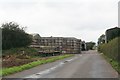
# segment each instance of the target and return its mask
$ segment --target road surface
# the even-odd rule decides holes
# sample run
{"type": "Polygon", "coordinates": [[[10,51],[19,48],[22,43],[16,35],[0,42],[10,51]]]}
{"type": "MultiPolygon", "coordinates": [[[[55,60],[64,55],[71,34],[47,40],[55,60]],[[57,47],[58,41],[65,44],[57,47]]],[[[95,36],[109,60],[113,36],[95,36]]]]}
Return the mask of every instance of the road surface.
{"type": "Polygon", "coordinates": [[[86,52],[82,52],[82,54],[77,54],[73,57],[68,58],[61,60],[55,62],[42,65],[36,67],[31,69],[27,70],[14,74],[4,77],[7,78],[117,78],[118,76],[117,72],[113,69],[109,63],[99,54],[98,55],[97,51],[84,51],[86,52]]]}

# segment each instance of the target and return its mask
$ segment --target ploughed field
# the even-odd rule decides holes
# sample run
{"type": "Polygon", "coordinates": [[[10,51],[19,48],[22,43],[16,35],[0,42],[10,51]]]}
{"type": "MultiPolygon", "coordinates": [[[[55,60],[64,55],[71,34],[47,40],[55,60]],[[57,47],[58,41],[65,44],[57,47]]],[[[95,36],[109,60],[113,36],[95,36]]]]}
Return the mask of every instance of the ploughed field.
{"type": "Polygon", "coordinates": [[[30,63],[34,61],[40,60],[44,60],[49,59],[55,56],[59,55],[61,54],[57,52],[51,53],[39,53],[39,50],[32,48],[14,48],[9,50],[5,50],[1,53],[3,53],[2,58],[2,66],[3,68],[7,68],[15,66],[18,66],[30,63]]]}
{"type": "Polygon", "coordinates": [[[28,58],[26,57],[25,59],[25,56],[21,56],[21,58],[18,57],[14,55],[15,56],[7,56],[3,58],[2,59],[2,67],[5,68],[16,66],[18,66],[26,64],[34,61],[41,60],[45,60],[53,57],[54,56],[48,57],[38,57],[28,58]]]}

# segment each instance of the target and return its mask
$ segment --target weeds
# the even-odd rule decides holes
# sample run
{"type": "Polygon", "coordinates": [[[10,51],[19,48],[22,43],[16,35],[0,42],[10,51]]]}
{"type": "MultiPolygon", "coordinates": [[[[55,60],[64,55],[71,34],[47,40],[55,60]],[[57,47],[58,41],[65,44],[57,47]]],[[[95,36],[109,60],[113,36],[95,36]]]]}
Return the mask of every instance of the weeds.
{"type": "Polygon", "coordinates": [[[71,54],[67,55],[56,56],[52,58],[50,58],[46,60],[40,60],[36,61],[26,64],[19,66],[17,66],[9,68],[2,69],[2,71],[0,71],[1,72],[3,73],[1,74],[0,75],[3,76],[4,76],[18,72],[28,69],[32,68],[39,65],[47,63],[56,61],[57,60],[58,60],[69,57],[74,56],[71,54]]]}

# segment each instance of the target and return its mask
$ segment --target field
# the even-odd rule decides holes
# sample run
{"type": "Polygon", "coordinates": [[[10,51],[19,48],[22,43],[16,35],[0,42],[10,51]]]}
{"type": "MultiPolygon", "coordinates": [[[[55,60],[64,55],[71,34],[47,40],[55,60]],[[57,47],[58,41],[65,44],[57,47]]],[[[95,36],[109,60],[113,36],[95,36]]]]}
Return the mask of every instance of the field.
{"type": "Polygon", "coordinates": [[[28,69],[29,69],[36,66],[47,63],[56,61],[57,60],[58,60],[69,57],[74,56],[71,54],[63,54],[55,56],[47,55],[49,56],[44,57],[39,54],[36,49],[29,48],[25,49],[27,48],[15,48],[17,49],[13,49],[5,51],[4,50],[2,61],[2,68],[4,68],[0,71],[2,72],[0,75],[4,76],[18,72],[28,69]],[[21,49],[24,50],[24,53],[21,52],[21,49]]]}
{"type": "Polygon", "coordinates": [[[57,60],[63,59],[69,57],[74,56],[71,54],[65,54],[67,55],[63,55],[51,57],[46,59],[47,58],[40,60],[34,61],[30,63],[22,65],[12,67],[8,68],[6,68],[2,69],[2,74],[0,75],[4,76],[18,72],[28,69],[29,69],[36,66],[47,63],[56,61],[57,60]]]}

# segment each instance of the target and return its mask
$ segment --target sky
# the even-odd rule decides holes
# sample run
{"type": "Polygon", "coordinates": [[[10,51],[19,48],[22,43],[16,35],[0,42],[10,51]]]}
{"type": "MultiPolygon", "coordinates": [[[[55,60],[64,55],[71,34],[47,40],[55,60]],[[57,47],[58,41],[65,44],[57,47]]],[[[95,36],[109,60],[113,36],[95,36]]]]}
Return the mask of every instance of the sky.
{"type": "Polygon", "coordinates": [[[120,0],[0,0],[0,25],[2,25],[4,23],[13,21],[23,26],[27,27],[26,32],[30,33],[37,33],[42,37],[51,37],[49,36],[58,37],[75,37],[82,40],[87,41],[85,42],[92,41],[97,42],[98,39],[100,35],[104,34],[106,29],[107,29],[118,26],[118,1],[120,0]]]}

